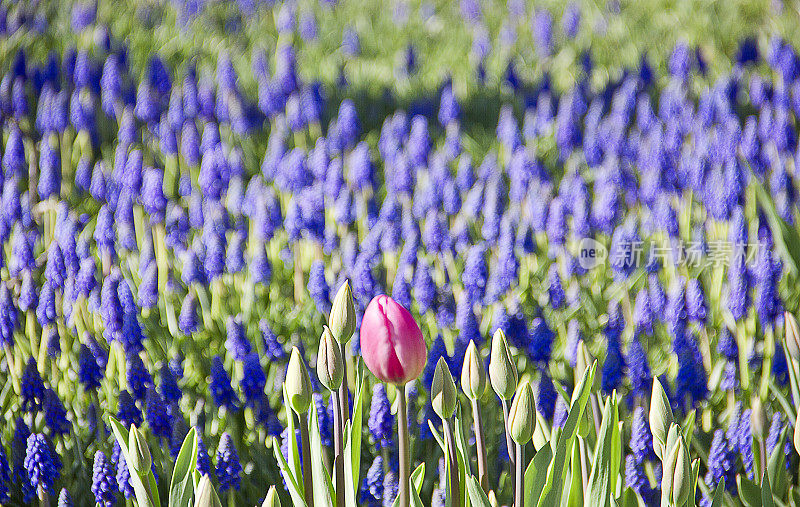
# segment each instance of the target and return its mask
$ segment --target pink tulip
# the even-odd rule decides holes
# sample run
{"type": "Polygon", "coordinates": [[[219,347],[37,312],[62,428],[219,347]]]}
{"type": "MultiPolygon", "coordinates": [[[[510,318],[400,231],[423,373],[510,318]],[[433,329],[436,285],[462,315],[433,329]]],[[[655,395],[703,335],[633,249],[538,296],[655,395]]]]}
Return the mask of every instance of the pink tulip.
{"type": "Polygon", "coordinates": [[[409,311],[390,297],[385,295],[379,295],[370,302],[363,316],[360,329],[360,348],[367,367],[381,381],[398,385],[403,385],[419,377],[426,363],[427,349],[421,330],[409,311]]]}

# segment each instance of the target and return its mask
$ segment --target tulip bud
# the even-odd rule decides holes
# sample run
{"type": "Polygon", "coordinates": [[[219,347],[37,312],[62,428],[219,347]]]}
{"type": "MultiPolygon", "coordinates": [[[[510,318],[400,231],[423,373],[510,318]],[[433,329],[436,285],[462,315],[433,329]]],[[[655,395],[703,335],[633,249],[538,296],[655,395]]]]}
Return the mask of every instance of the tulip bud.
{"type": "Polygon", "coordinates": [[[403,385],[418,378],[425,366],[427,355],[426,344],[419,326],[407,309],[386,295],[378,295],[370,302],[364,313],[360,328],[360,343],[362,355],[366,366],[379,380],[397,385],[403,385]]]}
{"type": "Polygon", "coordinates": [[[466,351],[463,363],[461,375],[461,385],[462,389],[469,399],[476,400],[482,397],[486,387],[487,375],[480,354],[474,341],[470,341],[466,351]]]}
{"type": "Polygon", "coordinates": [[[150,471],[152,460],[149,448],[143,436],[133,423],[129,433],[129,448],[130,460],[129,467],[138,473],[143,474],[150,471]]]}
{"type": "Polygon", "coordinates": [[[341,287],[340,287],[333,301],[328,321],[328,324],[334,337],[341,343],[348,343],[355,331],[356,325],[356,316],[351,288],[347,279],[341,287]]]}
{"type": "Polygon", "coordinates": [[[671,450],[666,454],[666,459],[663,466],[662,487],[662,495],[666,497],[669,501],[669,505],[681,506],[685,504],[689,496],[691,488],[691,463],[683,436],[677,431],[678,436],[675,444],[671,450]]]}
{"type": "Polygon", "coordinates": [[[509,414],[509,432],[512,438],[517,444],[524,445],[530,440],[535,430],[536,424],[536,409],[533,391],[529,381],[525,380],[519,386],[514,397],[509,414]]]}
{"type": "Polygon", "coordinates": [[[262,507],[281,507],[281,503],[276,490],[275,485],[269,487],[269,489],[265,499],[263,503],[262,502],[262,507]]]}
{"type": "Polygon", "coordinates": [[[448,367],[444,357],[440,357],[435,369],[431,389],[432,406],[435,412],[443,419],[449,419],[455,411],[457,400],[457,393],[453,378],[448,367]]]}
{"type": "Polygon", "coordinates": [[[344,374],[344,366],[340,348],[329,328],[325,325],[320,339],[319,348],[317,356],[317,373],[320,381],[325,387],[331,391],[338,390],[342,383],[344,374]]]}
{"type": "Polygon", "coordinates": [[[490,381],[493,389],[500,398],[504,400],[510,400],[517,388],[518,378],[517,369],[507,343],[505,335],[502,329],[497,329],[494,334],[492,342],[489,371],[490,381]]]}
{"type": "Polygon", "coordinates": [[[307,413],[311,402],[312,387],[308,372],[297,347],[293,347],[290,360],[288,366],[284,385],[286,389],[292,409],[299,415],[307,413]]]}
{"type": "Polygon", "coordinates": [[[198,484],[195,498],[194,507],[222,507],[221,503],[208,474],[204,474],[198,484]]]}
{"type": "Polygon", "coordinates": [[[753,434],[759,440],[763,439],[766,431],[766,415],[764,407],[760,397],[757,395],[753,397],[751,405],[751,426],[753,434]]]}
{"type": "Polygon", "coordinates": [[[789,354],[793,359],[800,361],[800,328],[796,319],[792,313],[785,311],[784,314],[784,323],[786,347],[789,354]]]}
{"type": "Polygon", "coordinates": [[[663,461],[665,458],[668,431],[673,423],[674,419],[668,398],[661,384],[657,378],[654,378],[652,390],[649,417],[649,421],[651,432],[653,436],[653,444],[656,455],[663,461]]]}

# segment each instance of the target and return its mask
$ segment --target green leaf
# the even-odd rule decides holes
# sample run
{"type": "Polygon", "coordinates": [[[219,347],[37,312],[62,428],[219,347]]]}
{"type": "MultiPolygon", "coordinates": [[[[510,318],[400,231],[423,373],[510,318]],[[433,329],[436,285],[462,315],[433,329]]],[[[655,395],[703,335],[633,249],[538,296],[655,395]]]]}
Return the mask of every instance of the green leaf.
{"type": "Polygon", "coordinates": [[[696,409],[693,409],[684,419],[680,426],[686,443],[687,449],[691,449],[691,440],[693,435],[696,422],[696,409]]]}
{"type": "Polygon", "coordinates": [[[764,474],[762,480],[761,490],[762,496],[762,507],[773,507],[773,495],[771,487],[770,488],[769,474],[764,474]]]}
{"type": "Polygon", "coordinates": [[[695,507],[696,505],[695,501],[699,471],[700,463],[700,458],[695,459],[691,466],[691,492],[687,500],[686,505],[688,507],[695,507]]]}
{"type": "Polygon", "coordinates": [[[296,426],[294,414],[291,408],[288,394],[284,384],[283,391],[284,405],[286,409],[287,421],[287,429],[288,447],[289,455],[287,459],[287,468],[286,472],[291,474],[302,494],[303,488],[302,471],[296,426]]]}
{"type": "Polygon", "coordinates": [[[302,507],[306,505],[301,487],[296,481],[294,476],[288,463],[280,450],[280,445],[276,438],[273,438],[273,453],[279,466],[280,472],[283,477],[294,505],[302,507]]]}
{"type": "Polygon", "coordinates": [[[580,450],[580,446],[583,438],[579,435],[577,437],[577,443],[573,445],[572,458],[570,465],[570,488],[567,499],[567,507],[583,507],[584,503],[584,490],[582,470],[583,465],[580,450]]]}
{"type": "Polygon", "coordinates": [[[418,492],[420,492],[423,485],[425,474],[426,466],[425,468],[425,463],[420,463],[412,473],[410,477],[410,481],[412,488],[418,492]]]}
{"type": "Polygon", "coordinates": [[[465,507],[469,507],[471,503],[465,487],[464,486],[469,476],[472,475],[471,466],[469,459],[469,454],[464,433],[461,415],[462,413],[460,401],[456,410],[453,427],[455,445],[459,468],[459,482],[461,483],[459,504],[465,507]]]}
{"type": "Polygon", "coordinates": [[[553,454],[551,446],[547,445],[537,451],[527,468],[524,475],[524,502],[525,506],[533,506],[537,504],[539,500],[547,478],[547,473],[553,454]]]}
{"type": "MultiPolygon", "coordinates": [[[[136,471],[131,469],[130,478],[131,485],[133,488],[137,503],[141,507],[160,507],[160,500],[157,494],[152,496],[149,491],[158,491],[152,487],[154,480],[151,470],[142,478],[136,471]],[[145,488],[145,480],[148,484],[145,488]]],[[[109,421],[116,439],[120,446],[121,451],[127,463],[131,463],[130,453],[128,447],[129,432],[114,416],[109,416],[109,421]]]]}
{"type": "Polygon", "coordinates": [[[760,507],[762,501],[760,488],[755,484],[742,475],[737,475],[737,480],[738,490],[740,498],[747,507],[760,507]]]}
{"type": "Polygon", "coordinates": [[[323,462],[322,451],[322,447],[317,410],[313,408],[310,412],[310,423],[309,434],[312,466],[311,469],[313,480],[313,494],[315,507],[319,506],[332,507],[334,503],[332,499],[336,497],[329,473],[323,462]]]}
{"type": "Polygon", "coordinates": [[[354,404],[351,419],[345,426],[345,484],[353,485],[346,490],[345,502],[348,507],[357,507],[357,503],[359,482],[361,449],[362,425],[363,401],[365,394],[365,383],[361,380],[357,378],[354,404]]]}
{"type": "Polygon", "coordinates": [[[539,507],[548,507],[561,504],[562,488],[566,473],[566,463],[573,446],[578,423],[586,406],[595,374],[597,362],[595,361],[590,369],[585,372],[583,377],[574,390],[570,410],[558,442],[553,460],[548,470],[547,479],[538,503],[539,507]]]}
{"type": "Polygon", "coordinates": [[[723,477],[716,487],[711,507],[722,507],[724,498],[725,482],[725,478],[723,477]]]}
{"type": "Polygon", "coordinates": [[[609,499],[612,495],[612,459],[614,432],[618,430],[617,422],[618,416],[615,393],[608,397],[604,406],[601,427],[593,458],[591,471],[588,486],[588,505],[596,506],[609,505],[609,499]]]}
{"type": "Polygon", "coordinates": [[[467,489],[471,504],[477,507],[492,507],[487,496],[474,476],[470,476],[467,480],[467,489]]]}
{"type": "Polygon", "coordinates": [[[447,453],[446,448],[443,438],[431,420],[428,420],[428,426],[431,431],[432,435],[439,445],[443,453],[447,453]]]}
{"type": "Polygon", "coordinates": [[[639,507],[640,505],[639,500],[636,494],[632,488],[628,487],[624,489],[621,498],[616,503],[621,507],[639,507]]]}
{"type": "Polygon", "coordinates": [[[170,488],[168,503],[169,507],[180,507],[188,505],[191,500],[194,491],[193,476],[192,472],[196,470],[197,454],[198,445],[195,428],[191,428],[183,442],[174,465],[170,488]]]}
{"type": "Polygon", "coordinates": [[[409,492],[410,494],[410,505],[413,507],[425,507],[419,495],[419,491],[415,488],[411,488],[409,492]]]}
{"type": "Polygon", "coordinates": [[[624,429],[624,423],[619,420],[619,413],[616,409],[615,419],[616,421],[612,437],[610,479],[610,491],[612,495],[616,492],[620,469],[622,452],[622,433],[624,429]]]}
{"type": "Polygon", "coordinates": [[[767,465],[767,475],[769,475],[772,493],[779,498],[785,498],[788,492],[788,475],[786,471],[784,448],[788,430],[784,428],[778,442],[768,460],[767,465]]]}
{"type": "MultiPolygon", "coordinates": [[[[414,506],[414,494],[418,498],[423,484],[425,472],[425,465],[423,462],[413,471],[409,478],[411,498],[412,503],[414,506]]],[[[399,507],[399,497],[396,497],[392,507],[399,507]]],[[[421,499],[419,505],[422,505],[421,499]]]]}
{"type": "Polygon", "coordinates": [[[756,178],[751,178],[751,183],[755,186],[759,203],[764,211],[769,222],[773,237],[774,243],[778,250],[782,255],[791,271],[796,274],[800,265],[800,236],[795,228],[790,225],[778,215],[774,202],[761,182],[756,178]]]}

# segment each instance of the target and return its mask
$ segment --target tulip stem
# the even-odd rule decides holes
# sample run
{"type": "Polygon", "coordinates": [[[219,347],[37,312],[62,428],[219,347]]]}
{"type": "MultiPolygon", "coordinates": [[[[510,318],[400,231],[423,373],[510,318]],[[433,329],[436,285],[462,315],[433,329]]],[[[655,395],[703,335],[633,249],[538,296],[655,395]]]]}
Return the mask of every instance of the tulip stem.
{"type": "Polygon", "coordinates": [[[488,494],[489,490],[489,485],[487,465],[487,454],[484,439],[484,435],[482,417],[479,403],[477,399],[471,400],[473,416],[473,421],[476,445],[476,450],[478,465],[478,472],[480,484],[483,490],[488,494]]]}
{"type": "Polygon", "coordinates": [[[314,500],[311,467],[312,469],[309,436],[308,417],[307,413],[299,414],[301,437],[302,461],[304,470],[303,471],[304,498],[307,507],[314,507],[314,500]]]}
{"type": "Polygon", "coordinates": [[[345,504],[345,493],[344,462],[343,427],[341,405],[341,400],[337,391],[332,391],[331,395],[334,403],[334,459],[336,503],[337,507],[343,507],[345,504]]]}
{"type": "Polygon", "coordinates": [[[510,462],[513,465],[515,462],[514,450],[514,445],[511,438],[509,431],[509,407],[506,399],[501,400],[504,420],[504,429],[508,454],[510,462]]]}
{"type": "Polygon", "coordinates": [[[442,418],[446,446],[448,455],[449,467],[449,474],[450,496],[452,505],[461,505],[460,495],[459,472],[459,468],[457,455],[454,440],[453,431],[450,418],[442,418]]]}
{"type": "Polygon", "coordinates": [[[398,415],[397,419],[398,429],[399,472],[399,481],[398,496],[399,502],[398,507],[409,507],[409,477],[410,473],[409,469],[410,465],[409,443],[406,394],[405,386],[398,386],[397,392],[398,396],[398,415]]]}
{"type": "Polygon", "coordinates": [[[516,453],[516,460],[515,464],[516,470],[514,488],[515,486],[515,498],[514,507],[524,507],[523,499],[524,483],[524,448],[521,444],[516,444],[515,455],[516,453]]]}
{"type": "Polygon", "coordinates": [[[343,378],[342,383],[339,389],[339,396],[341,419],[342,427],[348,421],[350,420],[349,405],[349,395],[348,378],[347,365],[346,344],[342,342],[339,343],[341,352],[343,368],[343,378]]]}

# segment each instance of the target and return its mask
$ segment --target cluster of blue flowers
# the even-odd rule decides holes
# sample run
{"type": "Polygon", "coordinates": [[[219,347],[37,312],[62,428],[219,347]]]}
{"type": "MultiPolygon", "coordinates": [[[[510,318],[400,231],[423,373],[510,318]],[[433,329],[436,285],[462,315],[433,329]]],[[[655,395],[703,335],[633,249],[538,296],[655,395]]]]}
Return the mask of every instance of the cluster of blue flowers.
{"type": "MultiPolygon", "coordinates": [[[[290,343],[299,347],[310,365],[334,292],[350,279],[359,317],[373,296],[387,292],[416,316],[429,342],[428,362],[410,407],[412,434],[421,441],[439,424],[426,393],[442,356],[457,379],[470,341],[486,353],[488,335],[501,328],[517,353],[521,368],[534,376],[537,411],[552,428],[564,425],[581,340],[602,361],[600,389],[626,398],[632,428],[626,445],[625,480],[648,505],[658,504],[659,468],[651,481],[644,469],[657,463],[645,412],[654,374],[660,376],[676,413],[728,407],[714,416],[717,429],[699,440],[709,450],[702,469],[707,485],[724,479],[731,494],[736,494],[736,474],[753,477],[754,438],[775,447],[788,417],[767,403],[768,435],[753,435],[749,395],[759,390],[759,378],[788,391],[787,361],[779,337],[783,335],[783,311],[796,309],[797,297],[787,282],[799,266],[785,236],[796,231],[800,56],[784,39],[744,39],[725,73],[713,77],[700,49],[678,42],[660,74],[645,57],[637,69],[629,69],[598,88],[588,52],[571,86],[560,90],[547,77],[527,83],[510,60],[501,80],[507,89],[487,148],[476,148],[466,88],[448,79],[431,102],[378,117],[351,96],[345,81],[339,89],[304,80],[291,35],[319,36],[314,16],[287,2],[275,7],[279,40],[273,55],[256,51],[248,60],[225,53],[210,68],[183,61],[174,66],[153,53],[144,63],[122,41],[99,28],[96,4],[77,4],[71,13],[72,30],[98,35],[80,47],[49,53],[43,59],[19,49],[0,80],[0,377],[10,397],[4,425],[0,426],[0,502],[56,493],[56,487],[91,490],[99,506],[133,496],[127,462],[110,434],[104,414],[143,428],[166,451],[153,471],[166,476],[190,427],[198,428],[198,472],[212,475],[219,490],[251,501],[264,492],[257,487],[278,477],[263,437],[284,434],[281,390],[290,343]],[[589,239],[608,254],[599,264],[586,265],[582,247],[589,239]]],[[[389,395],[382,384],[372,386],[366,437],[374,444],[360,499],[367,505],[391,505],[397,492],[395,422],[389,395]]],[[[569,3],[559,24],[549,11],[509,2],[509,11],[528,17],[538,56],[551,58],[561,41],[575,39],[583,21],[578,3],[569,3]]],[[[460,9],[471,35],[478,87],[486,85],[488,55],[493,50],[480,4],[461,0],[460,9]]],[[[0,12],[0,33],[48,30],[46,20],[22,8],[0,12]]],[[[323,446],[332,447],[334,411],[312,371],[323,446]]],[[[357,31],[344,30],[342,50],[356,56],[362,49],[357,31]]],[[[491,436],[502,434],[499,404],[493,397],[487,428],[491,436]]],[[[201,15],[203,2],[176,2],[182,20],[201,15]]],[[[509,456],[503,438],[490,438],[493,456],[509,456]]],[[[517,27],[506,22],[498,38],[513,43],[517,27]]],[[[414,71],[414,49],[404,56],[406,72],[414,71]]],[[[58,505],[71,503],[66,488],[58,505]]],[[[360,352],[357,332],[351,352],[360,352]]]]}

